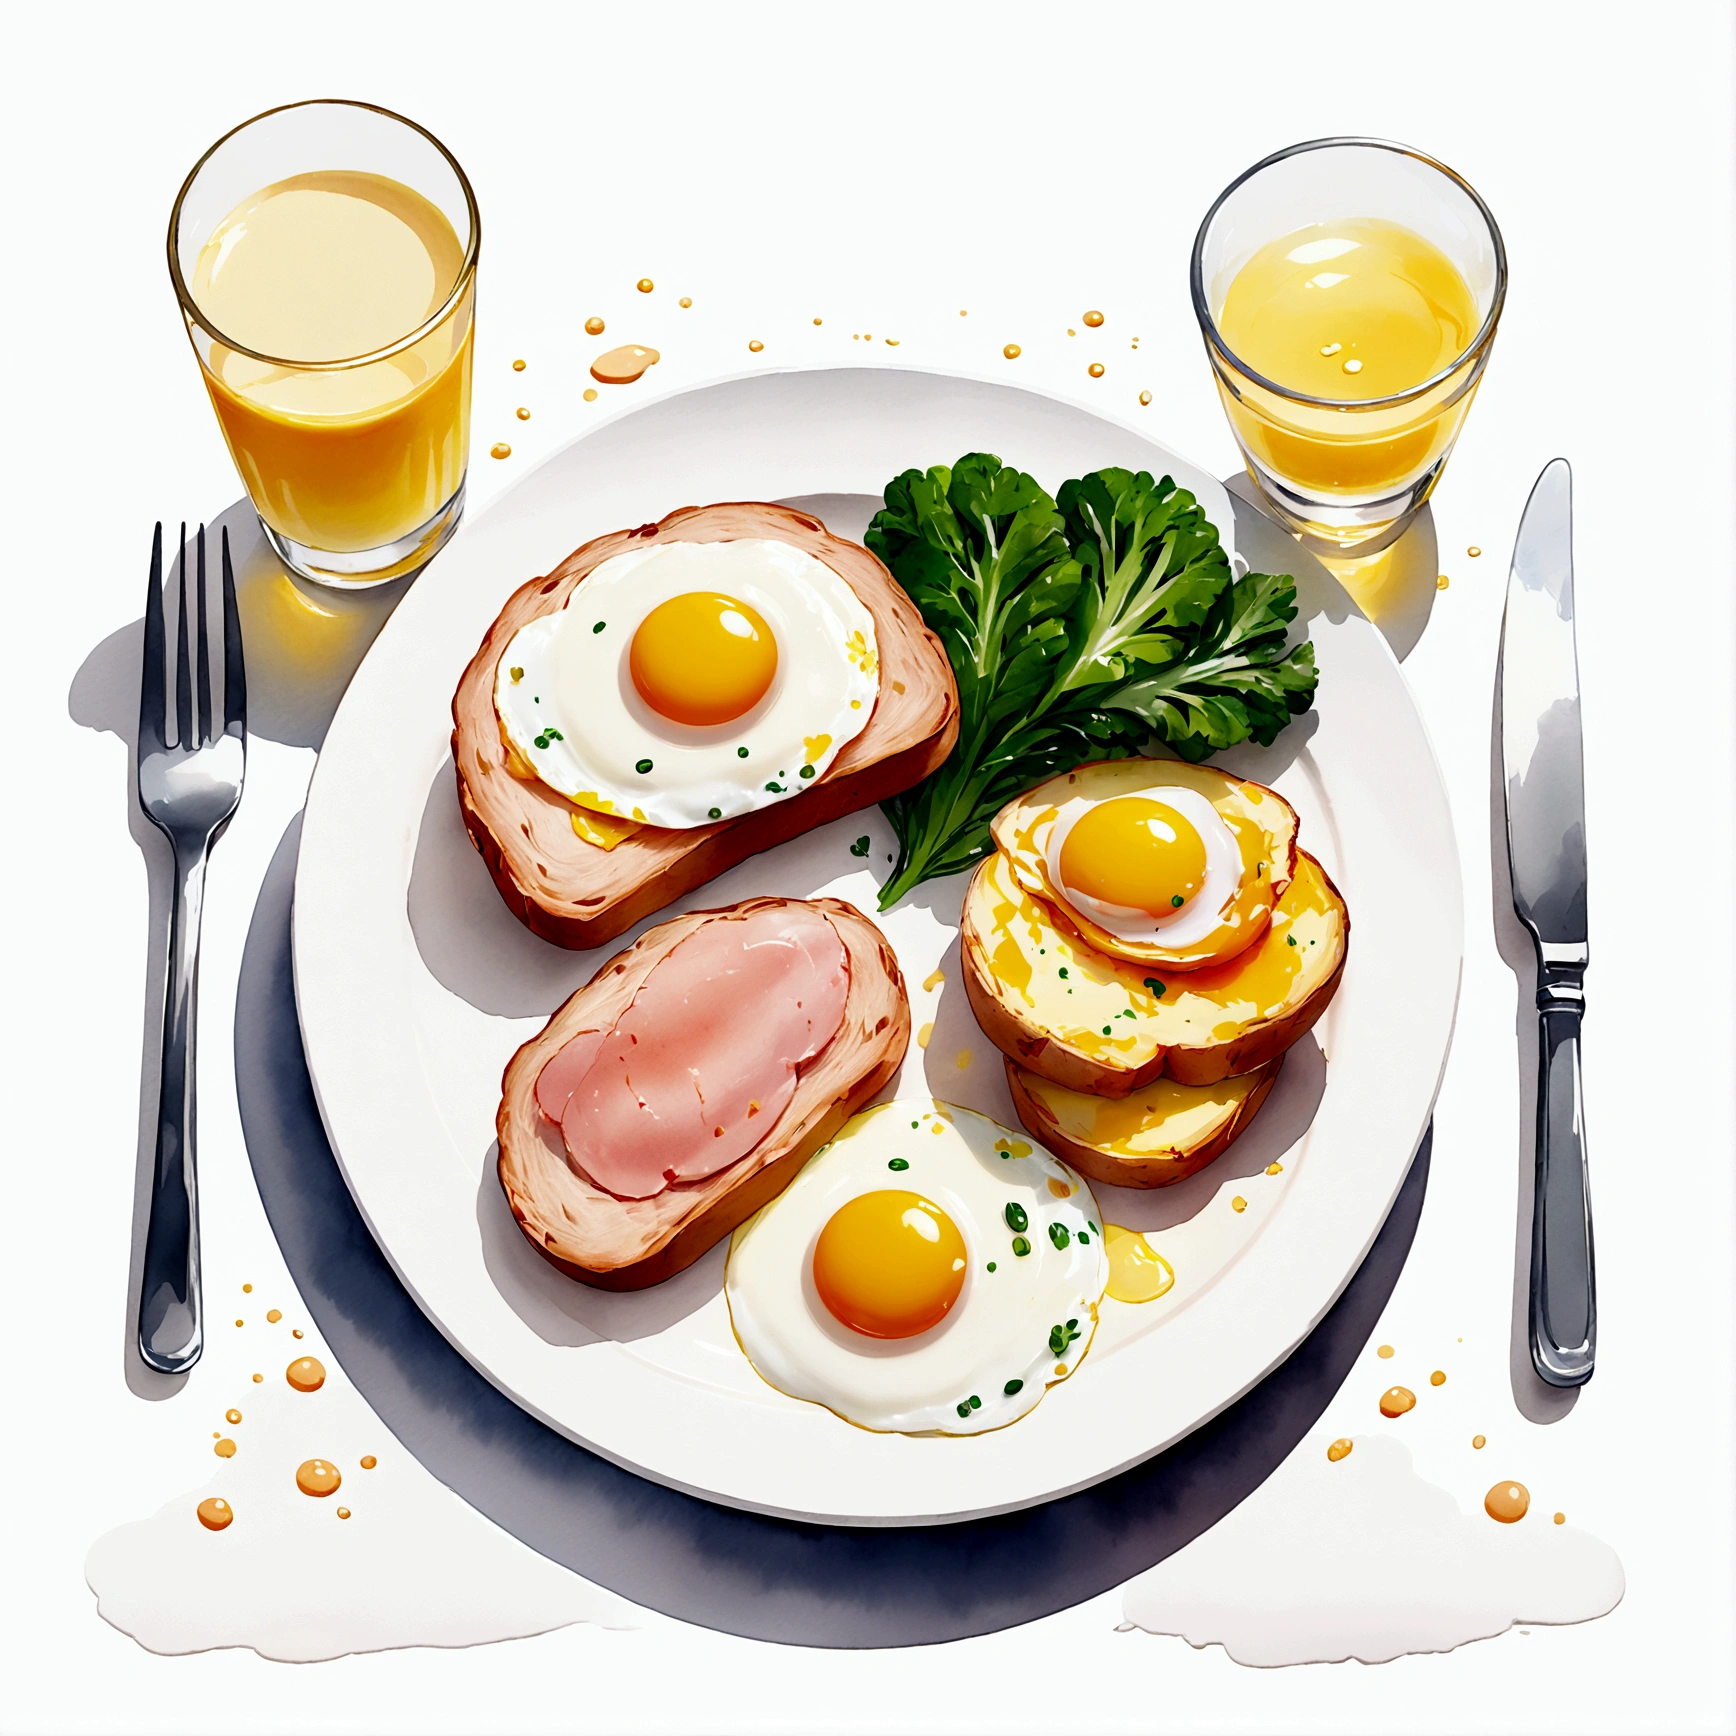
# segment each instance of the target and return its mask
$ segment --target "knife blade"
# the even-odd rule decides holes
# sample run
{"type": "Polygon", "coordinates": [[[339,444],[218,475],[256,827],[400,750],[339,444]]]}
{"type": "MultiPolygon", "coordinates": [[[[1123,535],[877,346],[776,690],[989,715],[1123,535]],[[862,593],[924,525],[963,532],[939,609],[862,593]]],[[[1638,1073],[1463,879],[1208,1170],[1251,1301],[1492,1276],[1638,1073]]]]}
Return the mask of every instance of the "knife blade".
{"type": "Polygon", "coordinates": [[[1528,1333],[1533,1364],[1540,1378],[1556,1388],[1582,1386],[1594,1372],[1596,1333],[1595,1267],[1584,1130],[1581,1048],[1585,972],[1588,964],[1583,764],[1572,555],[1572,487],[1569,463],[1558,457],[1542,471],[1527,502],[1514,548],[1502,632],[1500,692],[1508,851],[1515,911],[1534,939],[1538,962],[1539,1073],[1528,1333]]]}

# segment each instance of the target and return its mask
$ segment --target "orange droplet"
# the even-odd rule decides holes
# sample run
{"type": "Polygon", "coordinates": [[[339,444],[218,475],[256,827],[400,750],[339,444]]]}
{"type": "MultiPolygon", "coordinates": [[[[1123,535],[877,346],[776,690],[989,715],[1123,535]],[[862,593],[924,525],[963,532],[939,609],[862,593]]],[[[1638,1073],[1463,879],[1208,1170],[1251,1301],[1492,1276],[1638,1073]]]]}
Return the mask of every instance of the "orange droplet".
{"type": "Polygon", "coordinates": [[[1444,591],[1450,587],[1450,579],[1448,575],[1444,574],[1437,575],[1436,585],[1437,591],[1444,591]]]}
{"type": "Polygon", "coordinates": [[[490,447],[490,456],[498,460],[502,460],[511,456],[512,448],[508,443],[498,442],[490,447]]]}
{"type": "Polygon", "coordinates": [[[1083,316],[1084,325],[1094,328],[1099,327],[1104,323],[1104,316],[1099,310],[1089,310],[1083,316]]]}
{"type": "Polygon", "coordinates": [[[1383,1394],[1379,1401],[1380,1414],[1389,1418],[1394,1418],[1410,1411],[1416,1404],[1415,1394],[1403,1387],[1395,1386],[1383,1394]]]}
{"type": "Polygon", "coordinates": [[[1382,1344],[1377,1349],[1377,1355],[1383,1359],[1389,1359],[1395,1354],[1393,1345],[1387,1344],[1382,1344]]]}
{"type": "Polygon", "coordinates": [[[274,1324],[280,1322],[282,1318],[282,1314],[281,1310],[275,1309],[270,1309],[266,1316],[268,1323],[274,1324]]]}
{"type": "Polygon", "coordinates": [[[305,1494],[316,1497],[327,1497],[336,1491],[341,1485],[342,1478],[335,1466],[322,1459],[315,1458],[303,1462],[296,1470],[295,1479],[298,1488],[305,1494]]]}
{"type": "Polygon", "coordinates": [[[524,371],[526,364],[523,359],[515,359],[512,364],[513,371],[524,371]]]}
{"type": "Polygon", "coordinates": [[[264,1378],[262,1373],[256,1372],[251,1377],[252,1381],[257,1384],[263,1382],[264,1378]]]}
{"type": "Polygon", "coordinates": [[[1054,1365],[1054,1372],[1059,1377],[1063,1377],[1067,1375],[1069,1371],[1068,1366],[1063,1363],[1058,1363],[1054,1365]]]}
{"type": "Polygon", "coordinates": [[[584,330],[591,336],[601,335],[606,329],[604,320],[597,316],[591,316],[585,321],[584,330]]]}
{"type": "Polygon", "coordinates": [[[219,1438],[215,1444],[213,1450],[216,1455],[225,1459],[233,1457],[237,1450],[236,1444],[232,1438],[219,1438]]]}
{"type": "Polygon", "coordinates": [[[1058,1199],[1065,1199],[1071,1197],[1072,1191],[1070,1184],[1057,1178],[1051,1177],[1047,1179],[1048,1189],[1052,1195],[1058,1199]]]}
{"type": "Polygon", "coordinates": [[[1095,362],[1088,366],[1088,374],[1094,378],[1101,378],[1105,372],[1103,364],[1095,362]]]}
{"type": "Polygon", "coordinates": [[[1515,1482],[1501,1482],[1492,1487],[1485,1497],[1484,1506],[1489,1516],[1501,1523],[1510,1524],[1522,1519],[1529,1510],[1529,1491],[1522,1485],[1515,1482]]]}
{"type": "Polygon", "coordinates": [[[1472,545],[1467,548],[1467,555],[1472,558],[1479,558],[1482,552],[1480,546],[1472,545]]]}
{"type": "Polygon", "coordinates": [[[1347,1438],[1339,1438],[1330,1444],[1327,1449],[1327,1457],[1334,1462],[1338,1462],[1350,1454],[1353,1449],[1353,1441],[1347,1438]]]}
{"type": "Polygon", "coordinates": [[[1246,1212],[1247,1202],[1243,1196],[1238,1195],[1233,1197],[1230,1203],[1232,1210],[1238,1213],[1246,1212]]]}
{"type": "Polygon", "coordinates": [[[360,1467],[365,1470],[370,1470],[376,1467],[378,1461],[375,1455],[369,1454],[363,1456],[360,1460],[360,1467]]]}
{"type": "Polygon", "coordinates": [[[517,419],[529,421],[531,413],[528,408],[520,406],[516,411],[517,419]]]}
{"type": "Polygon", "coordinates": [[[223,1498],[213,1497],[201,1501],[196,1508],[196,1514],[200,1523],[208,1530],[219,1531],[226,1528],[233,1520],[233,1510],[223,1498]]]}
{"type": "Polygon", "coordinates": [[[817,327],[821,326],[823,322],[821,318],[815,317],[812,321],[813,325],[817,327]]]}
{"type": "Polygon", "coordinates": [[[1553,1524],[1560,1525],[1565,1523],[1565,1516],[1564,1512],[1556,1511],[1553,1516],[1553,1524]]]}
{"type": "Polygon", "coordinates": [[[243,1293],[251,1293],[252,1289],[251,1283],[244,1283],[242,1286],[243,1293]]]}
{"type": "Polygon", "coordinates": [[[241,1423],[243,1418],[240,1410],[232,1407],[225,1412],[225,1419],[229,1424],[234,1425],[241,1423]]]}
{"type": "Polygon", "coordinates": [[[755,339],[749,341],[748,347],[751,352],[758,353],[764,350],[764,345],[762,341],[755,339]]]}
{"type": "Polygon", "coordinates": [[[645,346],[629,344],[620,346],[602,354],[591,364],[590,373],[595,380],[606,384],[626,384],[635,382],[652,366],[660,360],[660,352],[645,346]]]}
{"type": "Polygon", "coordinates": [[[1265,1171],[1268,1176],[1276,1175],[1282,1172],[1283,1167],[1281,1162],[1275,1161],[1268,1165],[1265,1171]]]}
{"type": "Polygon", "coordinates": [[[286,1380],[297,1392],[312,1392],[318,1390],[324,1383],[327,1373],[325,1366],[316,1358],[310,1356],[294,1360],[286,1370],[286,1380]]]}
{"type": "Polygon", "coordinates": [[[303,1338],[303,1332],[299,1329],[292,1329],[292,1335],[294,1338],[299,1340],[303,1338]]]}
{"type": "Polygon", "coordinates": [[[244,1320],[240,1318],[237,1318],[234,1323],[237,1328],[240,1328],[244,1326],[244,1320]]]}
{"type": "Polygon", "coordinates": [[[1004,357],[1009,360],[1018,358],[1022,352],[1020,346],[1016,344],[1007,344],[1003,350],[1004,357]]]}
{"type": "Polygon", "coordinates": [[[681,297],[677,305],[683,309],[689,309],[692,305],[692,297],[681,297]]]}
{"type": "Polygon", "coordinates": [[[348,1520],[351,1516],[351,1511],[346,1507],[339,1506],[336,1510],[336,1517],[341,1520],[348,1520]]]}
{"type": "Polygon", "coordinates": [[[898,347],[900,340],[887,338],[883,341],[890,347],[898,347]]]}
{"type": "Polygon", "coordinates": [[[646,278],[641,278],[637,283],[636,288],[642,293],[651,293],[654,288],[653,280],[646,278]]]}
{"type": "Polygon", "coordinates": [[[1445,1384],[1447,1377],[1444,1371],[1437,1369],[1430,1374],[1430,1384],[1435,1387],[1438,1387],[1445,1384]]]}
{"type": "Polygon", "coordinates": [[[959,309],[959,317],[967,317],[968,310],[964,309],[959,309]]]}
{"type": "Polygon", "coordinates": [[[1143,406],[1148,406],[1152,401],[1152,395],[1148,390],[1140,392],[1138,401],[1143,406]]]}
{"type": "Polygon", "coordinates": [[[1477,1434],[1473,1438],[1471,1443],[1474,1449],[1481,1450],[1486,1444],[1486,1437],[1481,1434],[1477,1434]]]}
{"type": "Polygon", "coordinates": [[[221,1437],[221,1430],[213,1431],[213,1439],[215,1440],[221,1437]]]}
{"type": "Polygon", "coordinates": [[[588,402],[592,402],[596,401],[599,395],[595,388],[586,388],[583,394],[584,401],[588,402]]]}

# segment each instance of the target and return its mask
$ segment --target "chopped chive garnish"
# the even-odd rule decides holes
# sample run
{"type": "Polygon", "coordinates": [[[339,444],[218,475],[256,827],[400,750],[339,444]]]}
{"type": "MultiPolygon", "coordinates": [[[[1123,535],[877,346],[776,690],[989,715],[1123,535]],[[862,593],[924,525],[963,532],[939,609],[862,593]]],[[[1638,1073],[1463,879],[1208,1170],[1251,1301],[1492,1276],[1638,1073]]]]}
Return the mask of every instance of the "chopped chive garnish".
{"type": "Polygon", "coordinates": [[[1171,900],[1172,908],[1179,908],[1184,902],[1183,896],[1178,895],[1174,895],[1171,900]]]}
{"type": "Polygon", "coordinates": [[[1003,1390],[1005,1394],[1009,1396],[1017,1394],[1023,1387],[1023,1380],[1014,1378],[1006,1382],[1003,1390]]]}
{"type": "Polygon", "coordinates": [[[738,757],[746,759],[749,755],[749,750],[745,745],[737,748],[738,757]]]}
{"type": "Polygon", "coordinates": [[[888,1161],[888,1169],[895,1171],[906,1171],[910,1166],[908,1160],[900,1157],[896,1157],[888,1161]]]}
{"type": "Polygon", "coordinates": [[[871,842],[869,835],[862,835],[850,847],[850,852],[854,857],[865,858],[869,851],[871,842]]]}
{"type": "Polygon", "coordinates": [[[962,1418],[970,1417],[971,1411],[971,1407],[968,1401],[964,1401],[957,1404],[956,1409],[958,1415],[962,1418]]]}
{"type": "Polygon", "coordinates": [[[1064,966],[1058,968],[1058,976],[1065,980],[1069,975],[1068,967],[1064,966]]]}
{"type": "Polygon", "coordinates": [[[764,786],[765,790],[772,793],[784,793],[784,787],[775,781],[768,781],[764,786]]]}
{"type": "Polygon", "coordinates": [[[1058,1324],[1051,1329],[1048,1342],[1051,1354],[1057,1357],[1063,1356],[1068,1348],[1080,1335],[1077,1329],[1077,1319],[1072,1319],[1063,1326],[1058,1324]]]}
{"type": "Polygon", "coordinates": [[[1147,977],[1144,981],[1144,985],[1153,992],[1156,997],[1161,998],[1166,991],[1166,985],[1154,978],[1147,977]]]}
{"type": "Polygon", "coordinates": [[[708,810],[709,818],[714,820],[721,817],[721,808],[714,806],[708,810]]]}
{"type": "Polygon", "coordinates": [[[1051,1223],[1048,1228],[1049,1237],[1053,1245],[1058,1249],[1064,1249],[1068,1246],[1071,1239],[1068,1229],[1060,1223],[1051,1223]]]}
{"type": "Polygon", "coordinates": [[[601,633],[605,628],[606,622],[599,620],[594,625],[592,630],[594,634],[601,633]]]}
{"type": "Polygon", "coordinates": [[[1004,1218],[1009,1228],[1016,1232],[1021,1232],[1028,1228],[1028,1215],[1024,1208],[1016,1202],[1009,1202],[1004,1209],[1004,1218]]]}
{"type": "Polygon", "coordinates": [[[1102,1034],[1109,1037],[1112,1033],[1112,1027],[1106,1024],[1102,1029],[1102,1034]]]}
{"type": "Polygon", "coordinates": [[[549,744],[546,735],[540,734],[534,738],[533,745],[539,749],[546,749],[549,744]]]}
{"type": "Polygon", "coordinates": [[[653,768],[653,763],[651,759],[645,758],[636,762],[635,771],[641,775],[648,774],[653,768]]]}
{"type": "Polygon", "coordinates": [[[919,1126],[919,1122],[916,1120],[911,1121],[911,1126],[914,1130],[919,1126]]]}
{"type": "Polygon", "coordinates": [[[1089,1244],[1089,1236],[1085,1231],[1078,1232],[1077,1239],[1082,1246],[1089,1244]]]}
{"type": "Polygon", "coordinates": [[[550,740],[564,740],[564,735],[556,728],[552,726],[546,726],[542,733],[550,740]]]}
{"type": "Polygon", "coordinates": [[[1022,1235],[1018,1235],[1013,1238],[1012,1246],[1015,1256],[1022,1257],[1028,1255],[1031,1250],[1029,1241],[1022,1235]]]}
{"type": "Polygon", "coordinates": [[[996,1263],[992,1261],[987,1263],[987,1270],[992,1273],[996,1270],[996,1263]]]}
{"type": "Polygon", "coordinates": [[[804,765],[800,770],[800,777],[805,780],[814,777],[815,773],[815,768],[811,765],[804,765]]]}
{"type": "Polygon", "coordinates": [[[972,1411],[981,1408],[981,1400],[979,1396],[973,1394],[968,1401],[969,1406],[972,1411]]]}
{"type": "Polygon", "coordinates": [[[1287,938],[1287,944],[1292,947],[1296,947],[1297,943],[1294,935],[1289,935],[1287,938]]]}
{"type": "Polygon", "coordinates": [[[1088,1227],[1092,1232],[1100,1234],[1099,1227],[1092,1221],[1088,1220],[1088,1227]]]}

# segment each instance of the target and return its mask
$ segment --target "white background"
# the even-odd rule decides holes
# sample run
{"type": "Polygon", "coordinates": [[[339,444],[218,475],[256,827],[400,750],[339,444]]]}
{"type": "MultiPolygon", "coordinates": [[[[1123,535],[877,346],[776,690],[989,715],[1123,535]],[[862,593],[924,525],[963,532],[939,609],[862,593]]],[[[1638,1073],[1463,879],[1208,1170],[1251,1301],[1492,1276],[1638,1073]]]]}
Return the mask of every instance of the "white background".
{"type": "MultiPolygon", "coordinates": [[[[1732,1727],[1731,649],[1731,19],[1724,4],[1363,6],[388,7],[352,4],[40,10],[9,24],[6,469],[11,556],[11,729],[4,1305],[11,1345],[1,1720],[9,1730],[76,1730],[1725,1730],[1732,1727]],[[768,367],[882,360],[988,371],[1018,341],[1007,376],[1128,416],[1221,475],[1236,467],[1186,301],[1186,255],[1199,215],[1227,179],[1276,146],[1337,131],[1399,137],[1451,162],[1482,191],[1506,232],[1513,284],[1491,371],[1435,505],[1446,590],[1406,668],[1441,754],[1459,830],[1469,930],[1463,997],[1419,1238],[1376,1341],[1315,1434],[1369,1430],[1382,1387],[1450,1372],[1407,1422],[1421,1469],[1472,1509],[1495,1477],[1516,1477],[1622,1554],[1629,1595],[1607,1620],[1389,1664],[1255,1672],[1174,1641],[1118,1634],[1114,1594],[1021,1631],[917,1652],[838,1654],[755,1645],[653,1618],[635,1635],[581,1630],[468,1652],[388,1654],[290,1670],[242,1653],[163,1661],[100,1622],[79,1570],[90,1540],[204,1478],[212,1397],[232,1374],[222,1340],[176,1400],[143,1403],[125,1383],[126,1286],[148,912],[120,741],[68,720],[68,688],[89,651],[139,615],[151,521],[214,516],[240,493],[181,332],[162,256],[167,211],[183,173],[213,138],[253,111],[308,95],[358,95],[413,115],[445,139],[470,172],[485,214],[471,508],[641,387],[583,404],[586,315],[662,352],[657,391],[748,366],[751,337],[768,367]],[[1599,1375],[1567,1417],[1543,1427],[1516,1410],[1508,1368],[1519,1118],[1514,977],[1496,951],[1490,890],[1488,714],[1502,591],[1516,518],[1539,467],[1559,451],[1574,460],[1592,888],[1586,1092],[1596,1195],[1602,1338],[1599,1375]]],[[[233,978],[259,878],[311,766],[311,751],[255,742],[247,801],[216,857],[205,936],[202,1063],[208,1298],[285,1283],[245,1164],[227,1063],[233,978]]]]}

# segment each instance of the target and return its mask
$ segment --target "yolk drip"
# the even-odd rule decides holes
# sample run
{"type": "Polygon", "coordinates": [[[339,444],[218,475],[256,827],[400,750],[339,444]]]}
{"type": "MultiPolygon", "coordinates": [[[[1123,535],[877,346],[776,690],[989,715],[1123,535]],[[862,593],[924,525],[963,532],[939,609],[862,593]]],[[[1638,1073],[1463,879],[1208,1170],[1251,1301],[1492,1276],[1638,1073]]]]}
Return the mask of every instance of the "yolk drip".
{"type": "Polygon", "coordinates": [[[883,1339],[904,1339],[930,1329],[946,1315],[962,1291],[966,1262],[965,1242],[950,1217],[930,1200],[908,1190],[880,1190],[854,1198],[831,1216],[817,1240],[813,1265],[815,1285],[825,1306],[841,1324],[866,1336],[883,1339]]]}
{"type": "Polygon", "coordinates": [[[1066,890],[1104,902],[1161,916],[1169,915],[1200,891],[1206,878],[1206,848],[1196,827],[1172,807],[1147,797],[1127,796],[1096,803],[1073,824],[1059,853],[1060,876],[1066,890]]]}
{"type": "Polygon", "coordinates": [[[1167,1293],[1175,1281],[1174,1269],[1149,1243],[1143,1234],[1118,1225],[1105,1224],[1104,1235],[1110,1273],[1106,1294],[1114,1300],[1130,1303],[1140,1303],[1153,1300],[1167,1293]]]}
{"type": "Polygon", "coordinates": [[[778,665],[778,644],[767,622],[750,604],[720,593],[690,592],[666,600],[649,613],[633,635],[629,658],[631,678],[640,696],[658,715],[687,725],[706,726],[737,720],[758,704],[772,684],[778,665]]]}

